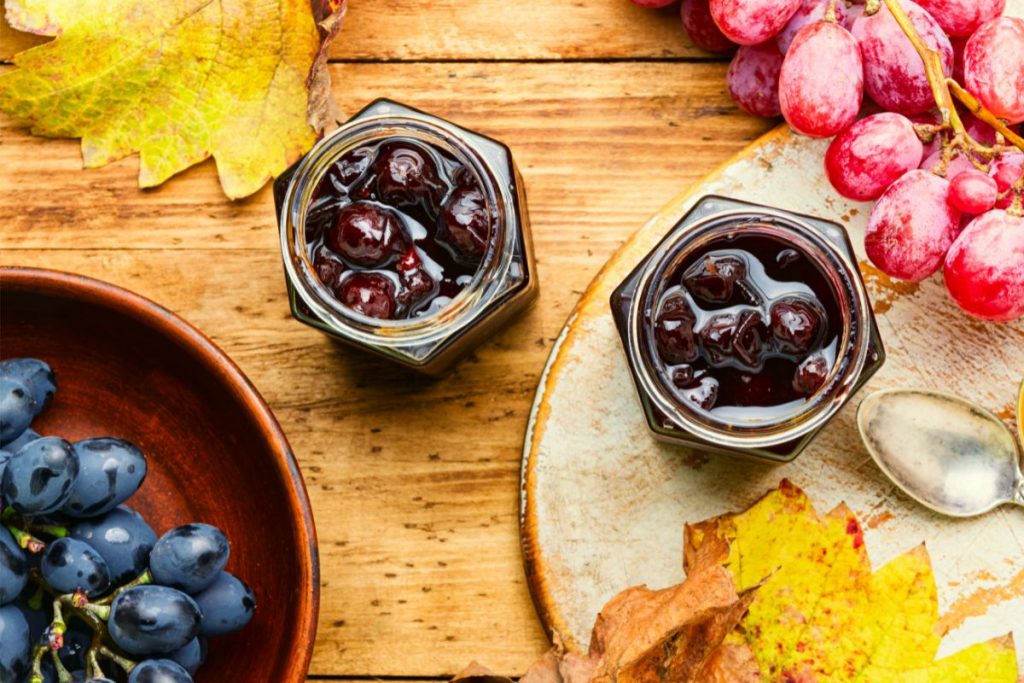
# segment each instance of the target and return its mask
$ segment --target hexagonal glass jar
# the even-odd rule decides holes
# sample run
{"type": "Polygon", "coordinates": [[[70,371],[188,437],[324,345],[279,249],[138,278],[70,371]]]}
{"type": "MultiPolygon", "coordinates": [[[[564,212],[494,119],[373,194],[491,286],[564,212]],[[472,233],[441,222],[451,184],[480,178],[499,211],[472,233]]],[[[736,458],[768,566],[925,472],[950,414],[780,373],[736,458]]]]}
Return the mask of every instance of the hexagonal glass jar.
{"type": "Polygon", "coordinates": [[[508,146],[437,117],[386,99],[375,101],[321,141],[274,184],[283,260],[292,315],[298,320],[348,344],[369,351],[431,376],[443,374],[462,356],[536,298],[537,285],[523,183],[508,146]],[[492,222],[486,251],[470,282],[453,299],[438,310],[409,319],[385,320],[369,317],[342,304],[318,278],[311,262],[305,227],[306,215],[319,184],[334,163],[348,152],[361,146],[380,143],[396,138],[435,147],[466,167],[479,181],[492,222]]]}
{"type": "Polygon", "coordinates": [[[646,420],[656,439],[701,450],[745,456],[762,462],[781,463],[793,460],[851,397],[884,363],[885,353],[849,238],[844,229],[835,223],[774,208],[715,196],[703,197],[612,293],[611,307],[646,420]],[[653,331],[654,313],[661,298],[670,285],[669,280],[685,261],[710,244],[739,237],[765,237],[800,252],[822,273],[838,305],[841,321],[836,357],[823,384],[800,405],[779,409],[745,409],[743,418],[701,408],[676,396],[660,371],[653,331]]]}

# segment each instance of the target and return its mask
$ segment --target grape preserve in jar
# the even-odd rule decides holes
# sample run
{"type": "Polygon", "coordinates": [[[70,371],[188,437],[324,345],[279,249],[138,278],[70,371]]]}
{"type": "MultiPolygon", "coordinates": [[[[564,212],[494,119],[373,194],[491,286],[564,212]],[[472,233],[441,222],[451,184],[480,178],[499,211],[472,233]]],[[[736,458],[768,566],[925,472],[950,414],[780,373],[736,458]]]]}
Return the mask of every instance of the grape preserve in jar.
{"type": "Polygon", "coordinates": [[[704,197],[612,293],[612,309],[647,422],[656,438],[700,449],[745,455],[772,462],[791,461],[884,362],[884,350],[848,237],[841,226],[815,218],[719,197],[704,197]]]}
{"type": "Polygon", "coordinates": [[[340,340],[434,376],[445,372],[463,355],[536,298],[537,290],[523,184],[507,146],[439,118],[388,100],[377,100],[316,145],[295,167],[276,181],[275,188],[283,261],[293,317],[340,340]]]}

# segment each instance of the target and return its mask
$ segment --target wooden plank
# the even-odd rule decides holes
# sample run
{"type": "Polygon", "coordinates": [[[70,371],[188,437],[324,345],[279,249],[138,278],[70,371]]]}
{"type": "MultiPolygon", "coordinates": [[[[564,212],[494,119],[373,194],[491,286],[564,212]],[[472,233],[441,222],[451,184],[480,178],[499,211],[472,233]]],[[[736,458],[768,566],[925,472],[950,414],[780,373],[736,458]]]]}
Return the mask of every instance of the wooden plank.
{"type": "Polygon", "coordinates": [[[348,64],[334,66],[336,94],[349,113],[379,94],[390,95],[507,140],[516,154],[528,187],[542,291],[538,305],[482,347],[452,375],[438,382],[417,378],[374,359],[346,351],[288,318],[269,191],[243,202],[230,203],[218,192],[211,163],[187,172],[154,192],[136,189],[134,159],[95,171],[81,172],[76,142],[35,139],[8,122],[0,123],[0,249],[3,262],[72,270],[121,284],[169,306],[205,331],[239,363],[274,408],[300,460],[318,521],[324,586],[318,645],[312,675],[447,676],[475,658],[504,673],[520,673],[546,646],[523,581],[517,529],[518,474],[523,431],[538,376],[551,344],[579,294],[614,248],[667,199],[771,125],[737,113],[727,102],[721,65],[657,64],[348,64]]]}
{"type": "MultiPolygon", "coordinates": [[[[352,114],[377,96],[387,95],[506,141],[510,146],[526,179],[535,224],[551,226],[550,237],[564,249],[585,240],[605,253],[672,196],[768,127],[768,123],[743,114],[728,101],[722,65],[635,63],[595,64],[345,64],[332,67],[336,98],[345,113],[352,114]]],[[[165,248],[183,246],[211,248],[273,248],[267,229],[274,221],[269,188],[249,200],[228,203],[220,196],[211,162],[185,172],[158,189],[139,192],[136,183],[137,158],[131,157],[101,169],[82,172],[78,141],[34,138],[0,115],[0,249],[61,247],[94,248],[165,248]],[[60,225],[59,238],[39,225],[60,225]]]]}
{"type": "MultiPolygon", "coordinates": [[[[411,2],[399,0],[376,0],[369,2],[351,1],[345,28],[331,49],[331,58],[338,60],[509,60],[562,59],[669,58],[709,58],[713,56],[694,47],[683,31],[676,6],[658,11],[642,9],[625,0],[603,0],[599,2],[575,2],[571,1],[518,3],[504,0],[442,0],[411,2]]],[[[39,38],[10,30],[0,27],[0,59],[39,43],[39,38]]]]}

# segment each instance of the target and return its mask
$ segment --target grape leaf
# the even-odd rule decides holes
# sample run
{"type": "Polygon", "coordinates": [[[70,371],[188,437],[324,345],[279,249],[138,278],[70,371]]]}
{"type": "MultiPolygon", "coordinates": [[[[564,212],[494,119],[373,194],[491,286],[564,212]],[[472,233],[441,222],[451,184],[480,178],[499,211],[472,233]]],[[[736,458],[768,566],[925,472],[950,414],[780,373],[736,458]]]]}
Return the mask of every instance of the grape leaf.
{"type": "MultiPolygon", "coordinates": [[[[610,600],[597,618],[588,654],[567,651],[555,633],[555,646],[523,676],[520,683],[790,683],[946,683],[953,680],[977,683],[1013,683],[1018,679],[1015,649],[1010,635],[974,645],[941,660],[934,660],[939,646],[937,589],[928,554],[921,544],[873,573],[859,522],[844,504],[822,517],[801,490],[786,481],[744,512],[720,516],[686,527],[684,549],[685,582],[659,591],[634,586],[610,600]]],[[[454,679],[453,683],[513,683],[476,665],[454,679]]]]}
{"type": "Polygon", "coordinates": [[[785,481],[744,513],[721,516],[686,528],[685,566],[694,565],[708,539],[729,544],[729,554],[723,565],[733,574],[738,592],[757,585],[757,592],[737,631],[757,661],[764,681],[858,681],[914,683],[957,681],[1012,683],[1017,680],[1017,664],[1011,636],[973,645],[942,660],[934,661],[939,646],[937,589],[928,553],[922,544],[872,573],[859,522],[844,504],[822,517],[801,490],[785,481]]]}
{"type": "Polygon", "coordinates": [[[6,0],[6,17],[12,28],[57,38],[14,56],[15,69],[0,75],[0,109],[30,125],[34,135],[80,138],[84,165],[94,169],[138,151],[140,158],[139,185],[148,188],[213,155],[223,190],[232,199],[252,194],[308,150],[332,114],[326,67],[325,47],[337,32],[345,9],[344,0],[280,0],[276,3],[242,0],[6,0]]]}

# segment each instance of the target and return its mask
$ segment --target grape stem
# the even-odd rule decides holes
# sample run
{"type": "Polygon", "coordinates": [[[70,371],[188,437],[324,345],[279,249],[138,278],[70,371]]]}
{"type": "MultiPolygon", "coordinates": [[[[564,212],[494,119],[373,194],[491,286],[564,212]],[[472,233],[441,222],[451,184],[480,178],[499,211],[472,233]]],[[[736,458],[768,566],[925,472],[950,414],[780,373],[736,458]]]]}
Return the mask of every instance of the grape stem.
{"type": "Polygon", "coordinates": [[[947,86],[954,97],[967,107],[970,112],[1002,135],[1004,139],[1024,151],[1024,138],[1017,134],[987,109],[968,91],[961,86],[953,79],[946,79],[947,86]]]}
{"type": "MultiPolygon", "coordinates": [[[[956,109],[952,93],[956,93],[958,99],[969,108],[976,117],[991,126],[1016,147],[1024,151],[1024,139],[1014,133],[972,95],[953,80],[946,77],[941,53],[927,45],[898,0],[881,0],[885,5],[922,60],[927,78],[944,125],[953,128],[953,143],[990,158],[994,155],[994,149],[974,140],[967,131],[956,109]]],[[[867,0],[865,14],[870,15],[880,10],[879,0],[867,0]]]]}

